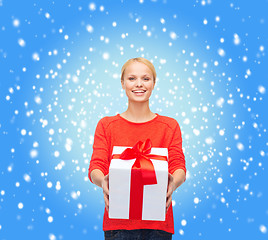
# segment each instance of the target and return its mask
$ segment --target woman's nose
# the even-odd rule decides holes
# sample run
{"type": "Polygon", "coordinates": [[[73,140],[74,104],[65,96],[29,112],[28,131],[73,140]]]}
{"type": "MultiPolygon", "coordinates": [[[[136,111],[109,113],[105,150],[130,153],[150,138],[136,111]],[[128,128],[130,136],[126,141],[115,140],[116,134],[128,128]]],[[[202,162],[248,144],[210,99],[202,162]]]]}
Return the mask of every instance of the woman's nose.
{"type": "Polygon", "coordinates": [[[141,86],[142,84],[142,80],[138,78],[136,84],[137,86],[141,86]]]}

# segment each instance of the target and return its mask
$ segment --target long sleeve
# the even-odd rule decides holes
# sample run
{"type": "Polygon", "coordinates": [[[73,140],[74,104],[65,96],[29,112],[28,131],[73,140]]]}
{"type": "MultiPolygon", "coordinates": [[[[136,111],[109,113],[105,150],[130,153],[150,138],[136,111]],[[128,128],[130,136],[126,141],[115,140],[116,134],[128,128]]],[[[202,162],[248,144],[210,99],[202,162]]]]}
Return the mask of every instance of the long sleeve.
{"type": "Polygon", "coordinates": [[[93,151],[88,171],[88,176],[91,182],[93,183],[90,175],[92,170],[97,169],[101,170],[105,176],[106,175],[107,175],[109,171],[109,153],[108,142],[106,137],[105,130],[103,125],[102,118],[98,123],[95,130],[93,146],[93,151]]]}
{"type": "Polygon", "coordinates": [[[177,169],[183,169],[185,172],[186,175],[185,157],[182,148],[182,140],[180,127],[177,121],[176,122],[177,123],[176,125],[172,139],[168,148],[169,166],[169,171],[172,175],[177,169]]]}

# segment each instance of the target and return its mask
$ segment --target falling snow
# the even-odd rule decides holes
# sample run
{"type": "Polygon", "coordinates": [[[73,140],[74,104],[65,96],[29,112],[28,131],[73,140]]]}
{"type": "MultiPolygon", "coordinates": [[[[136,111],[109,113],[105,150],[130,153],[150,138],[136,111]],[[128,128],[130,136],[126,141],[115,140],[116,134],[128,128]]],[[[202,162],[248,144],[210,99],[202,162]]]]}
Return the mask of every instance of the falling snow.
{"type": "Polygon", "coordinates": [[[18,205],[18,208],[21,209],[23,208],[23,203],[20,202],[18,205]]]}
{"type": "Polygon", "coordinates": [[[239,38],[238,33],[237,35],[235,32],[233,41],[235,45],[239,45],[241,40],[240,41],[240,36],[239,38]]]}
{"type": "Polygon", "coordinates": [[[15,27],[19,27],[20,25],[20,20],[18,19],[14,19],[13,22],[13,26],[15,27]]]}
{"type": "Polygon", "coordinates": [[[19,40],[18,38],[18,43],[21,47],[25,47],[26,45],[26,41],[25,43],[24,39],[20,38],[19,40]]]}
{"type": "Polygon", "coordinates": [[[139,56],[147,58],[156,66],[157,83],[150,99],[150,110],[174,118],[179,122],[182,134],[182,144],[187,166],[186,181],[171,195],[175,226],[175,239],[214,239],[216,234],[228,239],[249,238],[267,239],[267,210],[264,197],[268,194],[264,185],[267,155],[267,116],[266,112],[267,98],[266,70],[267,28],[265,19],[267,6],[255,5],[241,0],[224,4],[209,0],[170,3],[166,1],[114,1],[101,4],[97,1],[55,2],[16,2],[20,11],[15,11],[9,1],[0,1],[1,36],[0,53],[2,72],[1,82],[2,116],[0,123],[2,149],[0,184],[0,230],[2,239],[15,239],[23,235],[37,239],[41,235],[50,240],[74,238],[83,239],[99,239],[103,237],[102,222],[104,202],[101,189],[90,183],[87,174],[93,146],[95,126],[100,118],[114,115],[127,109],[127,97],[121,88],[120,77],[122,64],[129,58],[139,56]],[[20,224],[20,236],[10,228],[20,224]],[[154,9],[154,15],[148,14],[148,10],[154,9]],[[2,219],[8,211],[10,217],[2,219]]]}
{"type": "Polygon", "coordinates": [[[265,225],[260,225],[260,228],[259,228],[261,232],[261,233],[266,234],[267,233],[267,229],[265,225]]]}

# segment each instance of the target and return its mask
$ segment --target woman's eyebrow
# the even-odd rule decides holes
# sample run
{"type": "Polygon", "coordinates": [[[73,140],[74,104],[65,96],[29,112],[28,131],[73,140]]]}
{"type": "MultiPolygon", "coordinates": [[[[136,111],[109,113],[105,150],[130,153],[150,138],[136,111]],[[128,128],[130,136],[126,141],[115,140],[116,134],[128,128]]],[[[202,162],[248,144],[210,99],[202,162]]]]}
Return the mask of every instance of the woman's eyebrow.
{"type": "MultiPolygon", "coordinates": [[[[147,74],[144,74],[142,77],[149,76],[147,77],[151,77],[147,74]]],[[[128,74],[128,76],[137,76],[134,74],[128,74]]]]}

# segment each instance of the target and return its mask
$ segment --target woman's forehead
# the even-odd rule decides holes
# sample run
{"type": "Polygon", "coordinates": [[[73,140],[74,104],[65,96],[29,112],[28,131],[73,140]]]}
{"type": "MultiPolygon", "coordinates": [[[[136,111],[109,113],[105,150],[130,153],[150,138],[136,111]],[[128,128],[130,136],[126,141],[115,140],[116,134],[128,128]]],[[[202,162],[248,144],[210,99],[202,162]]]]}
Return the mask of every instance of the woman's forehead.
{"type": "Polygon", "coordinates": [[[137,62],[133,62],[135,63],[131,63],[129,66],[128,65],[125,71],[126,74],[129,75],[152,75],[152,72],[149,67],[142,63],[137,62]]]}

